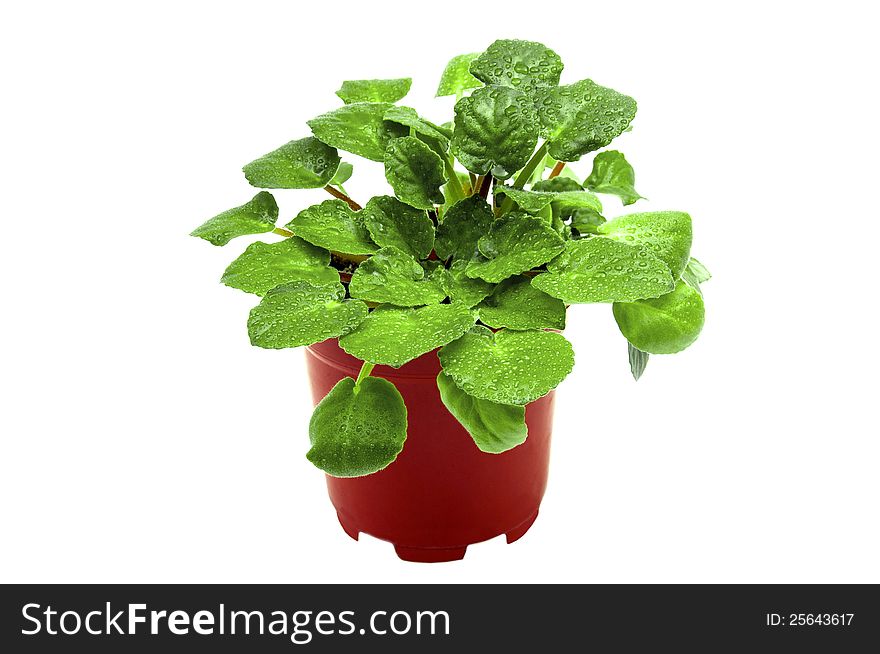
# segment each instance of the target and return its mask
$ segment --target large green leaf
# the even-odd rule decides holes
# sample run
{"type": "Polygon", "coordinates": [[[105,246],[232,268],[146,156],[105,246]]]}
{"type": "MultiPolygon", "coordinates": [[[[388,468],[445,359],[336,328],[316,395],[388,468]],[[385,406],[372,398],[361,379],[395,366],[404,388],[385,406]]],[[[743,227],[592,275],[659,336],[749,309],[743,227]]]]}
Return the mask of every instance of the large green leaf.
{"type": "Polygon", "coordinates": [[[568,213],[579,208],[588,208],[598,212],[602,210],[601,201],[590,192],[582,190],[573,190],[556,192],[546,191],[533,191],[498,185],[493,192],[497,195],[504,195],[511,198],[522,210],[531,213],[538,213],[550,204],[559,210],[568,210],[568,213]]]}
{"type": "Polygon", "coordinates": [[[621,152],[612,150],[599,153],[595,156],[591,173],[584,183],[586,187],[595,192],[616,195],[620,198],[625,206],[634,203],[643,197],[634,189],[634,170],[621,152]]]}
{"type": "Polygon", "coordinates": [[[257,193],[248,203],[224,212],[210,219],[194,230],[190,235],[204,239],[216,246],[222,246],[228,243],[233,238],[244,235],[263,233],[272,231],[278,216],[278,207],[272,195],[265,191],[257,193]]]}
{"type": "Polygon", "coordinates": [[[512,88],[501,86],[490,86],[477,89],[473,94],[458,101],[455,107],[455,124],[451,147],[453,154],[470,172],[482,175],[491,173],[497,178],[506,179],[525,165],[534,152],[538,137],[538,121],[532,101],[524,93],[512,88]]]}
{"type": "Polygon", "coordinates": [[[416,259],[395,247],[385,247],[359,265],[352,276],[349,288],[351,296],[375,303],[388,303],[398,306],[407,307],[438,303],[445,299],[447,295],[439,280],[428,276],[423,268],[416,259]]]}
{"type": "Polygon", "coordinates": [[[439,85],[435,97],[454,95],[460,94],[467,90],[481,86],[483,83],[471,75],[469,69],[470,63],[480,55],[480,53],[472,53],[455,56],[451,59],[443,71],[439,85]]]}
{"type": "Polygon", "coordinates": [[[442,281],[445,290],[451,302],[468,307],[475,306],[492,293],[494,285],[480,279],[469,278],[466,274],[467,262],[463,260],[455,260],[451,264],[449,269],[444,271],[442,281]]]}
{"type": "Polygon", "coordinates": [[[366,304],[359,300],[345,299],[345,288],[339,283],[316,285],[303,281],[299,281],[273,288],[266,293],[259,305],[252,309],[248,321],[248,331],[252,345],[273,349],[289,348],[312,344],[342,335],[357,326],[367,315],[368,309],[366,304]]]}
{"type": "Polygon", "coordinates": [[[528,432],[525,420],[525,410],[523,406],[501,404],[473,397],[460,389],[449,376],[441,372],[437,378],[437,384],[441,399],[449,411],[468,432],[481,451],[496,454],[506,451],[521,444],[526,440],[528,432]]]}
{"type": "Polygon", "coordinates": [[[674,278],[678,278],[688,263],[692,239],[691,217],[685,212],[665,211],[662,212],[639,213],[620,216],[601,225],[596,229],[598,233],[614,240],[630,244],[643,246],[667,265],[672,272],[674,278]]]}
{"type": "Polygon", "coordinates": [[[614,303],[613,314],[622,333],[633,346],[642,351],[652,354],[669,354],[678,352],[686,348],[696,340],[703,326],[705,317],[703,300],[699,292],[680,280],[672,292],[654,299],[647,299],[629,303],[614,303]]]}
{"type": "Polygon", "coordinates": [[[505,327],[517,330],[542,329],[565,329],[566,306],[562,301],[547,294],[532,285],[530,278],[523,276],[516,276],[503,281],[495,289],[492,295],[484,300],[477,308],[480,321],[493,328],[505,327]]]}
{"type": "Polygon", "coordinates": [[[376,309],[362,322],[358,328],[340,339],[339,344],[349,354],[367,362],[398,367],[459,337],[474,324],[476,317],[472,310],[457,304],[437,304],[416,308],[399,308],[385,305],[376,309]]]}
{"type": "Polygon", "coordinates": [[[513,87],[528,94],[532,94],[539,89],[553,87],[558,84],[563,67],[561,59],[554,51],[539,43],[521,40],[496,40],[487,50],[471,63],[470,70],[471,74],[488,85],[493,84],[513,87]]]}
{"type": "Polygon", "coordinates": [[[370,103],[366,102],[346,105],[335,110],[328,112],[307,122],[317,138],[331,146],[379,162],[383,161],[388,143],[394,138],[406,135],[409,129],[399,124],[384,120],[384,115],[392,105],[388,103],[370,103]]]}
{"type": "Polygon", "coordinates": [[[276,286],[297,281],[305,281],[318,285],[339,283],[339,273],[329,265],[330,255],[327,250],[315,246],[297,237],[293,236],[279,242],[270,244],[261,242],[253,243],[235,260],[228,266],[220,280],[225,285],[262,296],[276,286]]]}
{"type": "Polygon", "coordinates": [[[407,433],[407,411],[402,396],[392,383],[382,378],[366,377],[357,383],[350,377],[345,377],[337,383],[315,408],[309,426],[311,448],[306,456],[317,467],[334,477],[357,477],[371,474],[383,469],[394,461],[403,448],[407,433]]]}
{"type": "Polygon", "coordinates": [[[570,372],[574,364],[572,345],[559,333],[545,331],[516,331],[504,329],[495,333],[483,326],[472,330],[441,349],[439,355],[443,369],[463,391],[475,397],[503,404],[525,405],[545,395],[559,384],[570,372]]]}
{"type": "Polygon", "coordinates": [[[397,78],[393,79],[348,80],[343,82],[340,89],[336,91],[336,95],[342,99],[345,104],[368,102],[380,102],[393,103],[403,98],[409,92],[412,82],[412,78],[397,78]]]}
{"type": "Polygon", "coordinates": [[[566,243],[564,252],[548,264],[548,271],[533,278],[532,284],[542,291],[567,303],[586,303],[628,301],[659,296],[672,290],[674,285],[673,278],[667,266],[644,248],[630,245],[601,237],[592,237],[566,243]]]}
{"type": "Polygon", "coordinates": [[[576,161],[583,155],[606,146],[629,126],[636,113],[636,102],[632,98],[596,84],[590,80],[583,80],[571,85],[554,88],[542,92],[539,104],[543,136],[547,139],[549,155],[560,161],[576,161]]]}
{"type": "Polygon", "coordinates": [[[445,200],[440,188],[447,180],[443,161],[429,146],[417,138],[409,136],[392,140],[387,147],[384,161],[386,178],[400,200],[414,207],[422,209],[431,209],[436,204],[443,204],[445,200]]]}
{"type": "Polygon", "coordinates": [[[392,196],[376,196],[369,201],[362,211],[364,223],[374,242],[380,246],[393,246],[417,258],[427,258],[434,246],[434,224],[425,212],[404,203],[392,196]]]}
{"type": "Polygon", "coordinates": [[[541,218],[515,212],[506,215],[493,223],[488,234],[479,240],[478,249],[485,259],[469,262],[467,270],[467,276],[495,283],[543,264],[549,261],[565,248],[565,241],[541,218]]]}
{"type": "Polygon", "coordinates": [[[477,256],[478,252],[477,244],[480,238],[487,234],[494,220],[491,208],[483,198],[476,194],[459,201],[451,206],[446,212],[441,223],[437,227],[434,248],[438,258],[445,260],[450,257],[467,261],[477,256]]]}
{"type": "Polygon", "coordinates": [[[314,245],[343,254],[358,255],[371,254],[379,249],[372,240],[364,222],[363,212],[354,212],[343,200],[331,199],[304,209],[285,226],[298,236],[314,245]]]}
{"type": "Polygon", "coordinates": [[[432,141],[440,145],[441,150],[448,148],[449,142],[449,138],[440,127],[420,117],[416,111],[409,107],[393,106],[384,114],[385,120],[395,122],[410,128],[414,133],[424,137],[429,141],[432,141]]]}
{"type": "Polygon", "coordinates": [[[255,187],[297,189],[323,187],[329,183],[339,167],[340,159],[337,150],[313,137],[307,137],[302,139],[292,141],[244,166],[243,171],[248,182],[255,187]]]}

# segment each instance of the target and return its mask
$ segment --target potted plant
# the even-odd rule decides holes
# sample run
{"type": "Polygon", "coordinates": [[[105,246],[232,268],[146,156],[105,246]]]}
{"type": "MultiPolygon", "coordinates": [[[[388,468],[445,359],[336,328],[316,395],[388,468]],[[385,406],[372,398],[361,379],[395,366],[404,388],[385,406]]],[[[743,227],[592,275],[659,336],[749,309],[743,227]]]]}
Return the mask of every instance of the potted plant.
{"type": "Polygon", "coordinates": [[[274,233],[280,240],[253,243],[223,272],[222,283],[262,297],[246,322],[252,345],[264,348],[307,347],[307,360],[316,406],[309,425],[309,460],[326,473],[330,495],[344,529],[355,539],[361,531],[393,542],[401,559],[439,562],[463,557],[467,545],[505,533],[510,542],[523,535],[535,519],[546,484],[554,390],[575,364],[572,347],[562,334],[568,305],[607,302],[628,345],[630,367],[638,380],[651,354],[673,354],[695,342],[704,322],[701,285],[710,275],[691,255],[691,218],[681,211],[633,213],[606,220],[598,194],[617,195],[625,206],[638,201],[633,169],[620,151],[603,149],[630,127],[637,110],[634,99],[587,79],[559,86],[563,63],[551,49],[530,41],[498,40],[484,52],[454,57],[443,72],[437,96],[456,95],[454,120],[436,125],[400,102],[410,89],[411,79],[346,80],[338,91],[342,105],[308,122],[312,135],[294,140],[244,166],[246,181],[260,189],[324,188],[333,198],[301,210],[281,228],[275,197],[263,189],[248,202],[211,218],[192,233],[218,246],[245,234],[274,233]],[[393,194],[382,191],[361,206],[344,191],[353,167],[340,159],[341,150],[382,164],[393,194]],[[569,164],[599,150],[585,178],[569,164]]]}

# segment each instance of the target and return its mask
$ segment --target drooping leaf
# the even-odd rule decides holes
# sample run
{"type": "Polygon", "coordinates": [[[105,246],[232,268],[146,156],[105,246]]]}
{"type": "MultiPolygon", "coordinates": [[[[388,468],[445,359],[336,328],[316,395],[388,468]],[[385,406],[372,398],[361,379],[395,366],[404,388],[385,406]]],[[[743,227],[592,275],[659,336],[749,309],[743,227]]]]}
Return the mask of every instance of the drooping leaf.
{"type": "Polygon", "coordinates": [[[566,305],[560,300],[550,296],[531,284],[531,280],[524,276],[517,276],[505,280],[496,287],[492,295],[484,300],[477,308],[480,321],[493,328],[505,327],[516,330],[543,329],[565,329],[566,305]]]}
{"type": "Polygon", "coordinates": [[[649,358],[649,354],[638,349],[633,346],[632,343],[627,342],[628,350],[628,355],[631,373],[635,380],[638,381],[646,368],[649,358]]]}
{"type": "Polygon", "coordinates": [[[376,103],[363,102],[345,105],[308,121],[308,125],[319,140],[333,147],[379,162],[383,161],[387,145],[392,139],[406,135],[409,129],[399,124],[384,120],[384,115],[393,104],[380,102],[376,103]]]}
{"type": "Polygon", "coordinates": [[[469,433],[480,451],[495,454],[509,450],[525,442],[528,432],[525,420],[525,410],[523,406],[501,404],[473,397],[460,389],[449,376],[441,372],[437,378],[437,384],[441,399],[448,410],[469,433]]]}
{"type": "Polygon", "coordinates": [[[545,331],[516,331],[505,329],[494,333],[488,328],[474,328],[441,349],[439,354],[443,371],[450,376],[461,390],[475,397],[503,404],[525,405],[545,395],[559,384],[570,372],[574,364],[572,345],[559,333],[545,331]]]}
{"type": "Polygon", "coordinates": [[[598,233],[612,239],[626,243],[643,246],[667,265],[676,279],[680,276],[688,262],[692,239],[691,217],[685,212],[665,211],[663,212],[637,213],[618,217],[601,225],[597,229],[598,233]]]}
{"type": "Polygon", "coordinates": [[[416,259],[395,247],[384,247],[358,266],[352,276],[349,291],[352,297],[378,303],[388,303],[398,306],[407,307],[438,303],[446,298],[446,293],[438,279],[429,277],[416,259]]]}
{"type": "Polygon", "coordinates": [[[378,248],[372,240],[364,222],[363,212],[354,212],[343,200],[331,199],[304,209],[285,226],[296,234],[296,235],[314,245],[343,254],[358,255],[373,254],[378,248]]]}
{"type": "Polygon", "coordinates": [[[686,348],[696,340],[703,326],[705,317],[702,295],[683,281],[679,281],[673,291],[657,298],[641,300],[629,303],[614,303],[613,314],[622,333],[633,346],[644,352],[652,354],[669,354],[676,353],[686,348]]]}
{"type": "Polygon", "coordinates": [[[674,286],[673,278],[667,266],[646,249],[600,237],[592,237],[566,243],[564,252],[547,265],[548,272],[538,275],[532,279],[532,284],[540,290],[569,304],[626,301],[659,296],[672,290],[674,286]]]}
{"type": "Polygon", "coordinates": [[[495,283],[543,264],[549,261],[564,249],[566,243],[556,232],[541,219],[527,214],[513,212],[504,216],[493,223],[488,234],[478,241],[478,248],[484,259],[472,261],[467,265],[467,276],[495,283]]]}
{"type": "Polygon", "coordinates": [[[367,316],[368,306],[360,300],[345,299],[345,288],[339,283],[316,285],[302,280],[273,288],[268,291],[259,304],[251,310],[248,322],[248,331],[252,345],[273,349],[289,348],[312,344],[342,335],[354,328],[367,316]]]}
{"type": "Polygon", "coordinates": [[[630,205],[643,197],[634,189],[634,170],[621,152],[612,150],[602,152],[596,155],[593,161],[593,168],[591,173],[584,183],[587,188],[595,192],[616,195],[621,198],[623,205],[630,205]]]}
{"type": "Polygon", "coordinates": [[[434,248],[438,257],[444,260],[450,257],[468,262],[478,254],[477,244],[480,238],[486,235],[494,220],[491,208],[483,198],[475,194],[457,202],[449,208],[437,228],[434,248]]]}
{"type": "Polygon", "coordinates": [[[210,219],[194,230],[190,235],[204,239],[216,246],[226,245],[233,238],[244,235],[263,233],[272,231],[278,216],[278,207],[272,195],[265,191],[261,191],[245,204],[226,211],[210,219]]]}
{"type": "Polygon", "coordinates": [[[538,137],[538,121],[532,101],[524,93],[512,88],[501,86],[490,86],[477,89],[469,96],[458,101],[455,106],[455,125],[451,146],[451,151],[467,170],[473,173],[483,175],[490,173],[500,179],[508,178],[525,165],[534,152],[538,137]]]}
{"type": "Polygon", "coordinates": [[[468,307],[474,307],[493,292],[494,285],[480,279],[474,279],[466,276],[467,260],[454,260],[442,278],[445,290],[451,302],[468,307]]]}
{"type": "Polygon", "coordinates": [[[394,384],[382,378],[366,377],[357,383],[350,377],[345,377],[337,383],[316,407],[309,424],[310,449],[306,456],[317,467],[333,477],[357,477],[371,474],[383,469],[393,462],[402,450],[407,436],[407,410],[402,397],[394,384]]]}
{"type": "Polygon", "coordinates": [[[560,176],[536,182],[532,187],[531,191],[539,191],[556,193],[565,192],[572,192],[583,191],[584,188],[576,179],[560,176]]]}
{"type": "Polygon", "coordinates": [[[447,180],[443,161],[428,145],[416,138],[409,136],[392,140],[387,147],[384,161],[386,178],[400,200],[414,207],[422,209],[431,209],[436,204],[443,204],[445,200],[440,188],[447,180]]]}
{"type": "Polygon", "coordinates": [[[425,212],[402,202],[393,196],[376,196],[369,201],[362,211],[364,223],[373,241],[381,247],[393,246],[419,259],[427,257],[433,248],[434,240],[434,224],[425,212]]]}
{"type": "Polygon", "coordinates": [[[473,53],[460,55],[452,58],[444,69],[435,97],[456,95],[470,89],[480,87],[482,83],[470,74],[469,67],[471,62],[478,57],[481,53],[473,53]]]}
{"type": "Polygon", "coordinates": [[[328,184],[338,169],[341,161],[337,150],[313,137],[308,137],[292,141],[244,166],[243,171],[248,182],[253,186],[263,188],[301,189],[322,187],[328,184]]]}
{"type": "Polygon", "coordinates": [[[280,242],[270,244],[261,242],[253,243],[235,260],[228,266],[220,280],[225,285],[262,296],[271,289],[277,286],[297,281],[305,281],[318,285],[339,283],[339,273],[329,265],[330,255],[328,251],[317,247],[293,235],[280,242]]]}
{"type": "Polygon", "coordinates": [[[539,43],[521,40],[497,40],[482,54],[471,63],[470,70],[471,74],[488,85],[500,85],[512,87],[531,95],[538,90],[558,85],[563,66],[561,59],[554,51],[539,43]]]}
{"type": "Polygon", "coordinates": [[[439,144],[442,151],[449,147],[449,136],[438,126],[425,119],[421,118],[415,110],[409,107],[399,106],[395,105],[386,111],[384,116],[385,120],[394,122],[410,128],[413,132],[439,144]]]}
{"type": "Polygon", "coordinates": [[[602,209],[601,201],[594,195],[588,191],[578,190],[555,192],[526,190],[500,185],[494,189],[495,195],[504,195],[509,197],[524,211],[531,213],[538,213],[546,207],[552,205],[559,210],[566,209],[570,212],[579,208],[588,208],[600,213],[602,209]]]}
{"type": "Polygon", "coordinates": [[[636,101],[609,88],[600,86],[589,80],[582,80],[574,84],[550,89],[542,92],[539,107],[543,136],[547,139],[549,154],[560,161],[576,161],[585,154],[606,146],[629,126],[636,113],[636,101]]]}
{"type": "Polygon", "coordinates": [[[411,88],[412,78],[397,78],[392,79],[347,80],[343,82],[336,94],[346,105],[354,103],[369,102],[378,102],[393,103],[405,97],[411,88]]]}
{"type": "Polygon", "coordinates": [[[343,161],[339,165],[338,169],[329,183],[331,185],[340,186],[348,181],[351,177],[353,173],[353,168],[352,164],[343,161]]]}
{"type": "Polygon", "coordinates": [[[607,221],[599,212],[589,208],[579,208],[572,211],[570,226],[581,235],[594,234],[598,234],[598,227],[607,221]]]}
{"type": "Polygon", "coordinates": [[[367,362],[398,367],[459,337],[473,325],[476,319],[475,313],[459,304],[435,304],[417,308],[401,308],[384,305],[374,310],[356,329],[340,339],[339,344],[349,354],[367,362]]]}

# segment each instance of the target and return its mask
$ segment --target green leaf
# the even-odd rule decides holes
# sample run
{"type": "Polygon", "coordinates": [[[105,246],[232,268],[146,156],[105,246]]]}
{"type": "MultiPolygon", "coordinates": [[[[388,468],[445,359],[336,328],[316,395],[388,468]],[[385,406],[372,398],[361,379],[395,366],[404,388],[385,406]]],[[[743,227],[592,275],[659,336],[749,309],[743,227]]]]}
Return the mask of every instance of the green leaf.
{"type": "Polygon", "coordinates": [[[244,166],[243,170],[246,178],[252,186],[263,188],[301,189],[322,187],[328,184],[338,169],[340,160],[337,150],[313,137],[308,137],[292,141],[244,166]]]}
{"type": "Polygon", "coordinates": [[[273,349],[289,348],[312,344],[342,335],[357,326],[367,315],[368,309],[366,304],[359,300],[345,299],[345,289],[340,283],[317,285],[302,281],[298,281],[273,288],[266,293],[259,305],[252,309],[248,321],[248,331],[252,345],[273,349]]]}
{"type": "Polygon", "coordinates": [[[542,92],[539,103],[542,134],[548,141],[549,154],[560,161],[577,161],[583,155],[606,146],[629,126],[636,113],[636,101],[609,88],[602,87],[589,80],[583,80],[571,85],[555,88],[542,92]]]}
{"type": "Polygon", "coordinates": [[[618,217],[601,225],[597,229],[598,233],[614,240],[630,244],[643,246],[667,265],[676,279],[680,276],[688,262],[692,239],[691,217],[686,213],[671,211],[663,212],[637,213],[618,217]]]}
{"type": "Polygon", "coordinates": [[[329,183],[331,185],[340,186],[348,181],[351,177],[353,173],[353,168],[352,164],[343,161],[339,165],[338,169],[329,183]]]}
{"type": "Polygon", "coordinates": [[[428,277],[422,267],[416,259],[395,247],[384,247],[358,266],[352,276],[349,288],[351,296],[367,301],[379,303],[389,303],[403,307],[417,306],[438,303],[446,298],[446,293],[438,279],[428,277]]]}
{"type": "Polygon", "coordinates": [[[422,209],[432,209],[435,204],[443,204],[445,200],[440,188],[447,180],[443,161],[430,147],[415,137],[404,137],[390,141],[387,147],[384,161],[386,178],[400,200],[414,207],[422,209]]]}
{"type": "Polygon", "coordinates": [[[628,355],[631,373],[635,380],[638,381],[646,368],[649,358],[649,354],[644,352],[634,347],[631,343],[627,342],[628,348],[628,355]]]}
{"type": "Polygon", "coordinates": [[[328,251],[314,246],[294,235],[280,242],[270,244],[261,242],[253,243],[235,260],[226,269],[220,281],[228,286],[259,295],[263,295],[271,289],[277,286],[297,281],[305,281],[317,285],[339,283],[339,273],[329,265],[330,255],[328,251]]]}
{"type": "Polygon", "coordinates": [[[459,304],[470,308],[478,304],[493,292],[494,285],[479,279],[468,278],[466,274],[467,262],[463,260],[454,260],[448,270],[445,270],[442,279],[444,289],[452,303],[459,304]]]}
{"type": "Polygon", "coordinates": [[[392,139],[406,135],[409,130],[404,126],[384,120],[384,114],[394,105],[381,103],[361,103],[349,104],[321,115],[309,121],[308,124],[317,138],[331,146],[379,162],[384,160],[386,146],[392,139]]]}
{"type": "Polygon", "coordinates": [[[442,401],[448,410],[469,433],[480,450],[487,453],[497,454],[511,449],[525,442],[528,432],[525,420],[525,408],[521,406],[502,404],[476,398],[462,391],[449,376],[441,372],[437,378],[437,384],[442,401]]]}
{"type": "Polygon", "coordinates": [[[447,149],[449,144],[449,136],[438,126],[420,117],[416,111],[409,107],[393,106],[386,111],[384,116],[385,120],[394,122],[410,128],[413,132],[439,144],[441,150],[447,149]]]}
{"type": "Polygon", "coordinates": [[[588,208],[600,213],[602,209],[601,202],[596,196],[589,192],[581,190],[576,190],[556,192],[526,190],[505,186],[496,186],[494,191],[495,195],[504,195],[511,198],[522,210],[531,213],[537,213],[550,205],[559,210],[573,211],[579,208],[588,208]]]}
{"type": "Polygon", "coordinates": [[[459,337],[474,324],[476,318],[472,310],[457,304],[435,304],[417,308],[399,308],[385,305],[373,310],[358,328],[340,339],[339,344],[349,354],[367,362],[398,367],[459,337]]]}
{"type": "Polygon", "coordinates": [[[311,448],[306,456],[317,467],[333,477],[358,477],[378,472],[392,463],[403,449],[407,434],[407,411],[402,396],[392,383],[382,378],[366,377],[357,383],[350,377],[345,377],[337,383],[315,408],[309,426],[311,448]]]}
{"type": "Polygon", "coordinates": [[[672,290],[674,286],[673,278],[665,264],[654,256],[646,249],[600,237],[592,237],[566,243],[564,252],[547,265],[548,271],[533,278],[532,284],[540,290],[569,304],[626,301],[659,296],[672,290]]]}
{"type": "Polygon", "coordinates": [[[362,211],[364,223],[373,241],[381,247],[393,246],[417,258],[427,258],[434,246],[434,224],[423,210],[416,209],[392,196],[376,196],[369,201],[362,211]]]}
{"type": "Polygon", "coordinates": [[[505,327],[516,330],[543,329],[565,329],[566,305],[560,300],[550,296],[532,285],[530,278],[523,276],[516,276],[503,281],[495,289],[494,293],[480,304],[477,308],[479,320],[490,327],[497,328],[505,327]]]}
{"type": "Polygon", "coordinates": [[[683,281],[679,281],[672,292],[654,299],[647,299],[629,303],[614,303],[613,314],[622,333],[633,346],[644,352],[655,354],[671,354],[685,349],[696,340],[703,326],[705,317],[703,301],[701,294],[683,281]]]}
{"type": "Polygon", "coordinates": [[[480,53],[467,54],[459,55],[451,59],[443,71],[438,89],[435,97],[447,96],[460,94],[466,90],[479,87],[483,84],[469,73],[469,67],[472,61],[478,57],[480,53]]]}
{"type": "Polygon", "coordinates": [[[534,152],[538,137],[538,120],[532,103],[524,93],[508,87],[490,86],[477,89],[473,94],[458,101],[455,106],[455,124],[451,147],[452,152],[465,168],[476,174],[484,175],[491,172],[496,178],[507,179],[526,164],[534,152]]]}
{"type": "Polygon", "coordinates": [[[532,94],[538,90],[558,85],[563,66],[561,59],[554,51],[539,43],[521,40],[496,40],[487,50],[471,63],[470,70],[471,74],[488,85],[501,85],[515,88],[528,94],[532,94]]]}
{"type": "Polygon", "coordinates": [[[607,221],[599,212],[589,208],[580,208],[574,210],[571,215],[571,228],[577,230],[580,235],[593,234],[598,234],[598,227],[607,221]]]}
{"type": "Polygon", "coordinates": [[[565,248],[565,241],[549,226],[542,219],[519,213],[509,213],[493,223],[488,234],[479,240],[478,249],[485,259],[469,262],[466,275],[495,283],[543,264],[549,261],[565,248]]]}
{"type": "Polygon", "coordinates": [[[252,198],[248,203],[226,211],[210,219],[194,230],[190,235],[201,238],[216,246],[222,246],[228,243],[233,238],[244,235],[263,233],[272,231],[278,216],[278,207],[273,197],[269,192],[262,191],[252,198]]]}
{"type": "Polygon", "coordinates": [[[712,276],[708,269],[699,261],[695,258],[691,257],[686,267],[686,271],[695,283],[701,284],[711,279],[712,276]]]}
{"type": "Polygon", "coordinates": [[[619,196],[625,206],[634,203],[643,197],[634,189],[634,171],[621,152],[612,150],[599,153],[594,159],[592,172],[584,183],[586,187],[595,192],[615,195],[619,196]]]}
{"type": "Polygon", "coordinates": [[[538,181],[532,187],[531,191],[539,191],[556,193],[565,192],[575,192],[584,190],[583,186],[575,179],[567,177],[558,176],[553,178],[538,181]]]}
{"type": "Polygon", "coordinates": [[[459,201],[449,208],[437,228],[434,249],[439,258],[445,260],[450,257],[467,261],[477,256],[478,252],[477,244],[480,238],[487,234],[494,220],[492,210],[486,201],[478,195],[473,195],[459,201]]]}
{"type": "Polygon", "coordinates": [[[354,212],[343,200],[331,199],[304,209],[285,226],[299,237],[315,245],[338,253],[354,255],[372,254],[378,250],[364,224],[363,212],[354,212]]]}
{"type": "Polygon", "coordinates": [[[346,105],[355,103],[370,102],[378,102],[393,103],[405,97],[411,88],[412,78],[398,78],[392,79],[348,80],[343,82],[336,94],[346,105]]]}
{"type": "Polygon", "coordinates": [[[545,395],[559,384],[570,372],[574,364],[572,345],[559,333],[543,331],[514,331],[505,329],[493,334],[491,330],[481,327],[472,330],[441,349],[439,355],[444,372],[450,376],[461,390],[477,398],[505,404],[525,405],[545,395]]]}

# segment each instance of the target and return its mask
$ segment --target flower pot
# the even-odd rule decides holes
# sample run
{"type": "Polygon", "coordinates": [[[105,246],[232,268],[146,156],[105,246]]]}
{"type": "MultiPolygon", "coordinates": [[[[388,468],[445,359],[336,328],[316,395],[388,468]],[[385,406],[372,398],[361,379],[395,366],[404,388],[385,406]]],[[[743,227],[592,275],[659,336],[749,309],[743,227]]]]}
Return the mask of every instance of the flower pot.
{"type": "MultiPolygon", "coordinates": [[[[536,519],[547,481],[553,406],[553,392],[527,406],[526,413],[529,434],[525,443],[499,455],[481,452],[467,432],[443,405],[435,382],[441,366],[435,349],[398,369],[376,365],[372,374],[392,381],[403,396],[408,412],[408,434],[402,453],[387,468],[369,476],[353,478],[327,477],[330,497],[344,531],[356,540],[361,532],[392,542],[399,557],[407,561],[436,562],[462,559],[469,545],[505,534],[508,544],[522,537],[536,519]]],[[[314,402],[319,402],[339,380],[347,376],[357,377],[361,362],[343,351],[333,339],[306,348],[306,355],[314,402]]]]}

